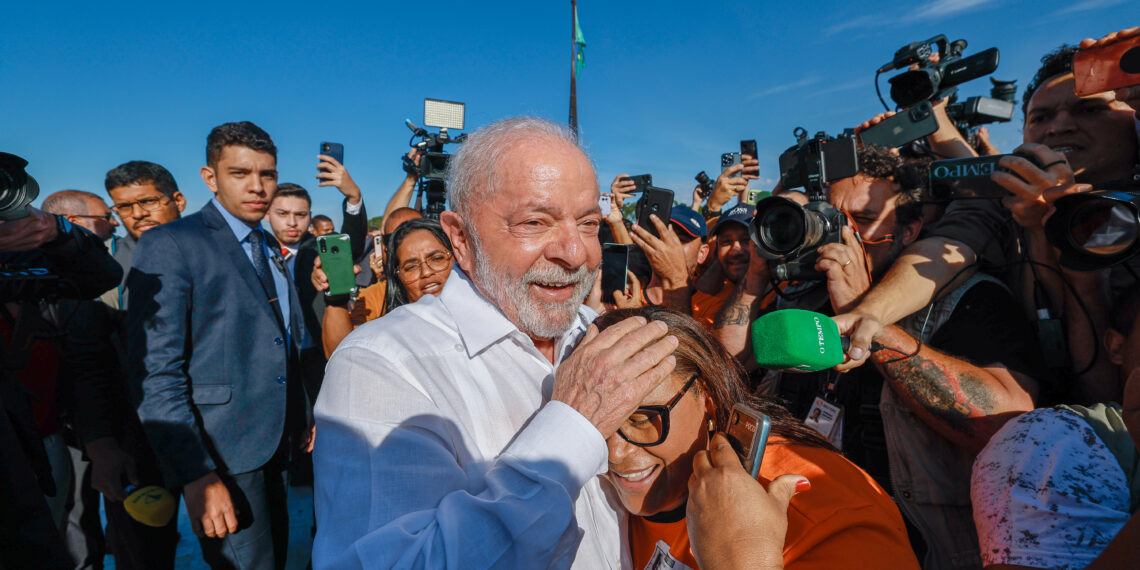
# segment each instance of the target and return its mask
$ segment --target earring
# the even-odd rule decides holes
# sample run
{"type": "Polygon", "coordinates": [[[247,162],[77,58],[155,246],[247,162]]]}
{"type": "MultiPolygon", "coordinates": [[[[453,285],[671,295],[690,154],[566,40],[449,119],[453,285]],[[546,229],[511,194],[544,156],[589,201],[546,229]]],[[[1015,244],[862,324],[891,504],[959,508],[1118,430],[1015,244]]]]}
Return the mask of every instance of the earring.
{"type": "Polygon", "coordinates": [[[713,418],[709,418],[707,424],[710,435],[716,431],[715,421],[713,418]]]}

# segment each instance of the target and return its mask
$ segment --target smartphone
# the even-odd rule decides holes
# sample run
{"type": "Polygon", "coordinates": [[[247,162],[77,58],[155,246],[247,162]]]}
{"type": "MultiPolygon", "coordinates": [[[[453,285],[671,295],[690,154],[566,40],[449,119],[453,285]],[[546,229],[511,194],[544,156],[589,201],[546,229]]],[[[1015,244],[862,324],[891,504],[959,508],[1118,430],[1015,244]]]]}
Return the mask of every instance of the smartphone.
{"type": "Polygon", "coordinates": [[[649,174],[645,174],[641,175],[637,175],[622,178],[621,181],[631,181],[635,183],[636,187],[632,192],[637,193],[642,192],[647,188],[652,186],[652,176],[649,174]]]}
{"type": "Polygon", "coordinates": [[[601,214],[603,218],[607,217],[611,214],[612,210],[612,200],[611,196],[607,195],[601,195],[598,201],[601,214]]]}
{"type": "Polygon", "coordinates": [[[740,151],[741,155],[747,155],[757,160],[757,145],[756,140],[742,140],[740,143],[740,151]]]}
{"type": "MultiPolygon", "coordinates": [[[[724,153],[721,157],[721,170],[722,174],[731,167],[742,163],[741,154],[737,151],[732,153],[724,153]]],[[[743,170],[734,174],[730,177],[743,177],[743,170]]]]}
{"type": "Polygon", "coordinates": [[[1078,96],[1085,96],[1134,85],[1140,85],[1140,36],[1134,36],[1112,44],[1078,51],[1073,59],[1073,68],[1075,79],[1075,91],[1078,96]]]}
{"type": "Polygon", "coordinates": [[[372,255],[377,258],[381,264],[383,263],[384,251],[384,239],[382,235],[378,235],[373,237],[373,242],[374,250],[372,255]]]}
{"type": "Polygon", "coordinates": [[[627,286],[627,273],[629,261],[629,254],[630,246],[626,244],[605,243],[602,247],[602,302],[612,302],[614,291],[625,291],[627,286]]]}
{"type": "Polygon", "coordinates": [[[321,262],[322,269],[328,278],[329,289],[325,291],[325,296],[338,296],[353,293],[356,289],[355,276],[353,270],[353,264],[350,237],[345,234],[329,234],[317,237],[318,252],[321,262]]]}
{"type": "MultiPolygon", "coordinates": [[[[1011,155],[991,155],[959,159],[942,160],[931,163],[929,174],[929,194],[923,197],[925,201],[940,202],[961,199],[997,199],[1011,195],[1009,191],[991,179],[991,175],[997,171],[1007,172],[1021,178],[1017,173],[998,166],[999,159],[1011,155]]],[[[1029,160],[1040,167],[1036,159],[1027,155],[1016,155],[1029,160]]]]}
{"type": "Polygon", "coordinates": [[[890,148],[899,147],[932,134],[938,129],[938,124],[931,105],[927,100],[902,111],[861,132],[859,138],[864,144],[881,146],[890,148]]]}
{"type": "Polygon", "coordinates": [[[344,165],[344,149],[342,144],[330,142],[322,142],[320,145],[320,154],[329,156],[337,160],[340,164],[344,165]]]}
{"type": "Polygon", "coordinates": [[[749,189],[745,202],[746,204],[755,205],[761,200],[765,198],[769,197],[773,194],[769,191],[749,189]]]}
{"type": "Polygon", "coordinates": [[[738,455],[744,468],[749,472],[753,479],[758,478],[762,460],[770,430],[770,419],[766,415],[743,403],[738,403],[734,407],[730,415],[728,426],[725,435],[728,440],[738,455]]]}
{"type": "Polygon", "coordinates": [[[636,212],[637,224],[644,228],[655,236],[660,237],[655,226],[650,218],[650,214],[656,214],[661,221],[668,224],[670,218],[674,195],[672,190],[653,187],[649,187],[644,190],[641,199],[637,202],[636,212]]]}

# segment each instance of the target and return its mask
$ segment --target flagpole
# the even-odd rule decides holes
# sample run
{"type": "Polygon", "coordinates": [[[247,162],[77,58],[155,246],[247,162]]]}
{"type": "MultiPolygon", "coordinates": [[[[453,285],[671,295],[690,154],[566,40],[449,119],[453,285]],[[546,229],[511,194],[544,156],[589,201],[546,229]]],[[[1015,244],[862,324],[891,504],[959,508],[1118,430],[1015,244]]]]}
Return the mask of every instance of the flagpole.
{"type": "Polygon", "coordinates": [[[576,0],[571,0],[572,13],[571,32],[571,65],[570,82],[569,125],[576,138],[578,134],[578,124],[576,98],[576,67],[577,63],[576,46],[576,0]]]}

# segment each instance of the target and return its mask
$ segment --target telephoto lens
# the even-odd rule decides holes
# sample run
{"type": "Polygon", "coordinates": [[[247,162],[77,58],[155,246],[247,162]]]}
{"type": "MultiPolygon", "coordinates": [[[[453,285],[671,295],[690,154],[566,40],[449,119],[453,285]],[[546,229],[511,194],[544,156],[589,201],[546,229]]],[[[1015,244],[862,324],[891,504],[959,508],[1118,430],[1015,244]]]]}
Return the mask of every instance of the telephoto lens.
{"type": "Polygon", "coordinates": [[[760,200],[756,206],[756,213],[749,227],[750,238],[756,245],[760,255],[777,263],[770,265],[774,278],[781,281],[822,279],[824,274],[813,269],[818,256],[816,249],[823,244],[841,241],[841,227],[846,224],[846,215],[826,201],[811,201],[804,207],[789,199],[777,196],[760,200]]]}
{"type": "Polygon", "coordinates": [[[1092,191],[1062,197],[1055,202],[1056,211],[1046,223],[1046,234],[1051,244],[1060,250],[1059,262],[1065,268],[1081,271],[1095,270],[1123,263],[1140,252],[1140,192],[1092,191]]]}
{"type": "Polygon", "coordinates": [[[39,187],[35,179],[26,173],[25,168],[28,162],[22,158],[12,154],[0,152],[0,220],[15,220],[28,216],[27,206],[39,195],[39,187]]]}

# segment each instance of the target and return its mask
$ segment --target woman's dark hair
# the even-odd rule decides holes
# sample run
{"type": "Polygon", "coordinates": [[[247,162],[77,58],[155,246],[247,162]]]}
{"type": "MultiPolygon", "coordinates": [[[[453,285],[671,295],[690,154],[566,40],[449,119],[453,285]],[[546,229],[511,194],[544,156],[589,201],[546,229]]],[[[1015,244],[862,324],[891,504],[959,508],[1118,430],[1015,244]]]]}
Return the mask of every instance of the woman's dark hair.
{"type": "Polygon", "coordinates": [[[678,345],[673,354],[676,359],[675,372],[685,376],[697,375],[697,391],[708,394],[714,402],[717,431],[725,432],[734,405],[743,402],[768,416],[771,422],[771,432],[788,441],[807,446],[834,449],[818,432],[806,426],[777,402],[759,397],[748,389],[746,382],[747,374],[743,368],[702,325],[689,316],[659,306],[646,306],[638,309],[625,309],[607,312],[594,321],[600,331],[631,316],[641,316],[650,321],[663,321],[668,327],[668,333],[678,339],[678,345]]]}
{"type": "Polygon", "coordinates": [[[422,218],[415,218],[401,223],[387,238],[386,246],[387,254],[384,260],[384,267],[387,278],[387,284],[385,296],[385,313],[389,312],[400,306],[409,302],[408,293],[403,283],[398,276],[398,269],[401,263],[397,256],[397,250],[407,236],[414,231],[421,230],[428,231],[442,243],[449,253],[453,250],[451,243],[438,221],[422,218]]]}

